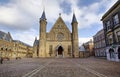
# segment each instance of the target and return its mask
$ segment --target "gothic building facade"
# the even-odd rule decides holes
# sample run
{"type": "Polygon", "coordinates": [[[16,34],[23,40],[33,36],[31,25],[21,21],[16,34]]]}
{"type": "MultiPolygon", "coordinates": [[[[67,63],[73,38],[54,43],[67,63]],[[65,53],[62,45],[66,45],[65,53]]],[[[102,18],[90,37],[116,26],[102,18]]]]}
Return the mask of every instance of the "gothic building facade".
{"type": "Polygon", "coordinates": [[[65,23],[62,18],[61,15],[59,16],[55,23],[50,31],[51,32],[46,32],[47,25],[47,21],[45,13],[45,11],[43,11],[42,15],[39,22],[40,23],[40,27],[39,42],[39,57],[78,57],[79,50],[77,49],[79,49],[78,46],[78,24],[77,20],[75,16],[75,14],[73,14],[73,16],[71,24],[72,28],[72,32],[70,32],[70,31],[65,23]]]}

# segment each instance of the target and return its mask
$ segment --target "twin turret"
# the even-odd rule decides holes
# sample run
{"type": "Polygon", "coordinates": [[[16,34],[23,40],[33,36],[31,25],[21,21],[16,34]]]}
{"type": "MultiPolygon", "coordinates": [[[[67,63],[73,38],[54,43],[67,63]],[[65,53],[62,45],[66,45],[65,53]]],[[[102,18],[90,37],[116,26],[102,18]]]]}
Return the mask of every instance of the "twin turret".
{"type": "Polygon", "coordinates": [[[39,42],[39,56],[41,57],[45,57],[46,55],[46,28],[47,24],[45,12],[44,10],[43,12],[39,22],[40,24],[40,32],[39,39],[40,37],[39,42]]]}
{"type": "Polygon", "coordinates": [[[79,49],[77,48],[79,48],[78,43],[78,24],[75,14],[73,14],[72,23],[71,22],[72,28],[72,57],[78,57],[78,55],[79,49]]]}
{"type": "MultiPolygon", "coordinates": [[[[44,10],[40,19],[40,23],[39,21],[40,25],[40,33],[39,37],[40,35],[39,39],[40,37],[39,41],[40,45],[39,43],[39,54],[40,52],[39,56],[42,57],[46,57],[46,48],[47,50],[46,45],[46,40],[47,42],[46,37],[46,29],[47,23],[46,19],[47,21],[46,17],[45,12],[44,10]]],[[[72,47],[72,56],[75,57],[76,56],[76,52],[78,52],[78,24],[77,20],[75,16],[75,14],[73,14],[72,23],[71,21],[72,29],[72,36],[71,34],[72,38],[71,36],[72,41],[71,39],[72,47]]]]}

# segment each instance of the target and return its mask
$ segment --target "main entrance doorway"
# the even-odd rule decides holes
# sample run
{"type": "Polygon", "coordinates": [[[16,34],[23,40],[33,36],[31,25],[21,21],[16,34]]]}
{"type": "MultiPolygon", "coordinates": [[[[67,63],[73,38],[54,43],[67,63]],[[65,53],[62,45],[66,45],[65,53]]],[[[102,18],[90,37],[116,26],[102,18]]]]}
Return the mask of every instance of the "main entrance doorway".
{"type": "Polygon", "coordinates": [[[62,46],[59,46],[57,50],[57,57],[63,57],[64,54],[63,53],[64,50],[62,46]]]}
{"type": "Polygon", "coordinates": [[[114,54],[114,50],[113,49],[109,49],[110,58],[114,58],[115,57],[114,54]]]}
{"type": "Polygon", "coordinates": [[[61,46],[58,48],[58,55],[62,55],[63,49],[61,46]]]}
{"type": "Polygon", "coordinates": [[[118,49],[118,57],[120,60],[120,46],[118,49]]]}

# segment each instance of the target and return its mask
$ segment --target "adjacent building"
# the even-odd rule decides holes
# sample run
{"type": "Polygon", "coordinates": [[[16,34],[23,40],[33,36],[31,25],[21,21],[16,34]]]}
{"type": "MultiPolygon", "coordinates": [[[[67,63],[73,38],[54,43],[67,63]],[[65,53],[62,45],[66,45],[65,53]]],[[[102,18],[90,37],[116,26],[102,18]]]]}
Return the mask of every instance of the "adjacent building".
{"type": "Polygon", "coordinates": [[[0,57],[3,57],[4,59],[8,59],[12,57],[13,55],[12,56],[13,52],[12,49],[13,51],[13,46],[11,34],[9,33],[10,32],[6,33],[2,31],[0,31],[0,57]]]}
{"type": "Polygon", "coordinates": [[[27,52],[26,57],[28,58],[32,58],[34,53],[33,51],[33,47],[28,45],[27,48],[27,52]]]}
{"type": "Polygon", "coordinates": [[[94,44],[92,39],[89,39],[91,40],[83,44],[84,47],[86,51],[87,52],[90,54],[87,56],[94,56],[94,50],[93,52],[94,44]]]}
{"type": "Polygon", "coordinates": [[[36,36],[34,43],[33,44],[33,57],[39,57],[39,39],[38,41],[36,36]]]}
{"type": "Polygon", "coordinates": [[[19,58],[32,57],[33,53],[33,47],[32,47],[25,43],[21,41],[17,40],[13,40],[14,45],[13,48],[13,53],[14,51],[13,57],[15,58],[19,58]]]}
{"type": "Polygon", "coordinates": [[[96,57],[105,57],[106,55],[106,48],[105,39],[104,30],[103,29],[99,31],[93,36],[94,44],[94,52],[96,57]]]}
{"type": "Polygon", "coordinates": [[[78,57],[79,52],[78,41],[78,24],[77,20],[75,16],[75,14],[73,14],[73,16],[71,24],[72,28],[72,32],[71,33],[64,21],[61,16],[61,13],[58,18],[55,22],[55,23],[50,31],[51,32],[46,32],[47,25],[46,14],[45,16],[45,11],[43,11],[43,13],[40,19],[40,32],[39,39],[40,37],[39,42],[39,57],[78,57]]]}
{"type": "Polygon", "coordinates": [[[10,32],[6,33],[2,31],[0,31],[0,57],[2,57],[4,59],[19,58],[28,57],[32,57],[33,55],[33,47],[30,46],[18,40],[13,40],[10,33],[8,33],[10,32]]]}
{"type": "Polygon", "coordinates": [[[101,21],[102,19],[104,29],[105,39],[106,45],[106,49],[107,59],[109,60],[116,61],[120,61],[120,0],[118,0],[107,12],[103,15],[101,21]]]}
{"type": "Polygon", "coordinates": [[[79,57],[85,57],[85,53],[86,51],[83,45],[82,44],[79,48],[79,57]]]}
{"type": "Polygon", "coordinates": [[[86,57],[94,56],[94,50],[93,52],[94,44],[92,40],[93,39],[89,39],[91,40],[87,42],[82,44],[79,48],[79,57],[85,58],[86,57]]]}

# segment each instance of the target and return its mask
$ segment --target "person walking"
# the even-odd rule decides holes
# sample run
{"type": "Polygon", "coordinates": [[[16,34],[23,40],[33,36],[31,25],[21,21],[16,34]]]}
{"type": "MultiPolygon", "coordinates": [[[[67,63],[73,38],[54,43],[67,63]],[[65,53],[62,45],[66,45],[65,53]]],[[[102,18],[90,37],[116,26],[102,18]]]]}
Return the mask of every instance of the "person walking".
{"type": "Polygon", "coordinates": [[[0,54],[0,63],[3,64],[2,52],[0,54]]]}
{"type": "Polygon", "coordinates": [[[0,59],[0,63],[3,64],[3,58],[1,57],[0,59]]]}

